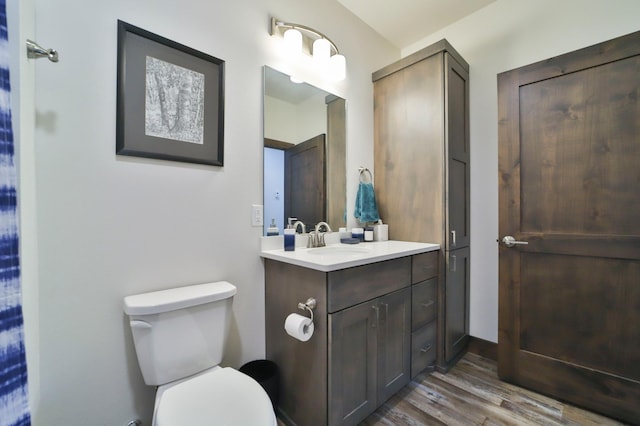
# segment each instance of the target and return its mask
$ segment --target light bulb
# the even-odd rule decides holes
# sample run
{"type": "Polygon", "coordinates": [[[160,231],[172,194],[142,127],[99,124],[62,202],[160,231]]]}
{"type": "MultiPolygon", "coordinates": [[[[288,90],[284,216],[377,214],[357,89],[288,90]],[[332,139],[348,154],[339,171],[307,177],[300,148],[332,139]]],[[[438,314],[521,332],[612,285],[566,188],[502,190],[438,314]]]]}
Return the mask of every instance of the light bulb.
{"type": "Polygon", "coordinates": [[[283,36],[284,40],[285,47],[287,51],[290,55],[295,56],[301,53],[302,49],[302,36],[301,32],[295,29],[289,29],[285,31],[283,36]]]}
{"type": "Polygon", "coordinates": [[[313,42],[313,49],[312,53],[314,61],[320,64],[327,64],[330,58],[330,53],[331,45],[329,41],[323,38],[319,38],[313,42]]]}

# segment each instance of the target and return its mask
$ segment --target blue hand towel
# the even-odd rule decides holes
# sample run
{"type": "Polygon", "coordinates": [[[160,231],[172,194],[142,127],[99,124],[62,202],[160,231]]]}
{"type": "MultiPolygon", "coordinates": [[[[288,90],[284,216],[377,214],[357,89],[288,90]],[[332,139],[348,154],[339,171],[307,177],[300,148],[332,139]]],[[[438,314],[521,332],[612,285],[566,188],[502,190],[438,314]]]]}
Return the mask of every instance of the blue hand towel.
{"type": "Polygon", "coordinates": [[[380,219],[375,196],[373,184],[371,183],[360,182],[358,188],[356,198],[354,216],[358,219],[360,223],[372,222],[376,222],[380,219]]]}

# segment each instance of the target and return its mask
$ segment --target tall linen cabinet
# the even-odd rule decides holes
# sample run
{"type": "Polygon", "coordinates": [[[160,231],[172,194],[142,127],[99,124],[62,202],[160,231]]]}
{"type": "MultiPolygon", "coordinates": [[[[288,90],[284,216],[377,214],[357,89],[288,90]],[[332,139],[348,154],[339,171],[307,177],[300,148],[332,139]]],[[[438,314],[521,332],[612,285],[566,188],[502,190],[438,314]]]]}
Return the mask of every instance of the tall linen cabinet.
{"type": "Polygon", "coordinates": [[[445,39],[373,73],[374,91],[374,183],[380,216],[389,226],[389,238],[398,240],[439,243],[442,248],[439,253],[439,278],[437,294],[438,311],[436,344],[437,348],[436,367],[441,371],[447,371],[462,355],[469,338],[469,255],[470,243],[469,196],[469,66],[445,39]]]}

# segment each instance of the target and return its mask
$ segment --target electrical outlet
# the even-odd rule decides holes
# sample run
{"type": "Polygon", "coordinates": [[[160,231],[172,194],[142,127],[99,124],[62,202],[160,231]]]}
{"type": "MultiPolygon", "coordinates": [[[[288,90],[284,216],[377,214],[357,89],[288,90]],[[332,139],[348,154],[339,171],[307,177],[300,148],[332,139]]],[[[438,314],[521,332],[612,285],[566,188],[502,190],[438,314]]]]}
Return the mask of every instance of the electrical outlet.
{"type": "Polygon", "coordinates": [[[254,204],[253,206],[252,204],[251,218],[251,222],[252,226],[256,227],[263,226],[263,205],[258,205],[254,204]]]}

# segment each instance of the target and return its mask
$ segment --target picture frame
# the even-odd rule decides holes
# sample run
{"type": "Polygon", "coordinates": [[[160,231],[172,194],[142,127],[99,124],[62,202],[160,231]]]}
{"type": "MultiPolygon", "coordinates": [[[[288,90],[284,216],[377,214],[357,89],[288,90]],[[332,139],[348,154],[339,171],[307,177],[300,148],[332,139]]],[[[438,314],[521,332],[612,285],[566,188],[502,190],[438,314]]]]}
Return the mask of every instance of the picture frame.
{"type": "Polygon", "coordinates": [[[118,19],[116,150],[115,154],[218,166],[223,166],[224,142],[224,61],[122,21],[118,19]]]}

